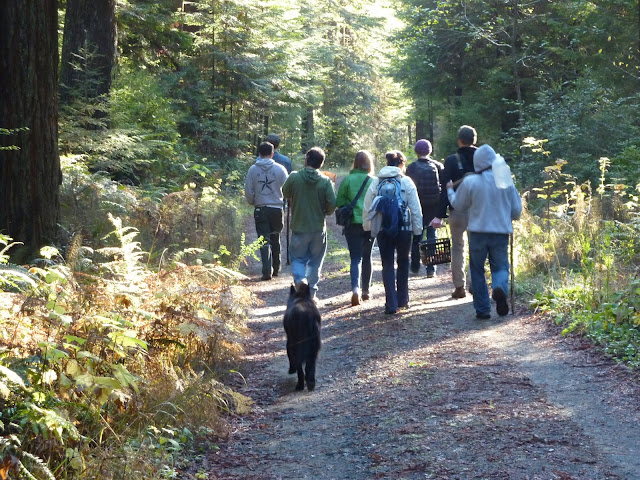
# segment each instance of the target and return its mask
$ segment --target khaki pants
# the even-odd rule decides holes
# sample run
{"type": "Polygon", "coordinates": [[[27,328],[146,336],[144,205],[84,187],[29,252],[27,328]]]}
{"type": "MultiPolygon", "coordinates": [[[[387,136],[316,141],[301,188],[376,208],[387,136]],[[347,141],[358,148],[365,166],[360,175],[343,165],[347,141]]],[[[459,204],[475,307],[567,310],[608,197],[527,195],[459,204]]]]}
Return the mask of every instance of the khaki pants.
{"type": "Polygon", "coordinates": [[[469,218],[467,213],[462,213],[455,210],[450,210],[449,215],[449,223],[451,235],[451,263],[452,279],[453,283],[456,288],[465,287],[467,276],[467,272],[465,272],[465,259],[466,255],[465,248],[465,232],[467,228],[469,218]]]}

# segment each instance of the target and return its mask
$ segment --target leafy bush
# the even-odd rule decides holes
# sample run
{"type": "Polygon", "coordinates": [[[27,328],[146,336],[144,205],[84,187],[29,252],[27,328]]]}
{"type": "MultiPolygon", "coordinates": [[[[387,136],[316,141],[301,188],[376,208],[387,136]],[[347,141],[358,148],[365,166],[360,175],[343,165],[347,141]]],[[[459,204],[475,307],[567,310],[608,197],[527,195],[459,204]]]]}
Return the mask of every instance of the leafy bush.
{"type": "Polygon", "coordinates": [[[241,352],[239,341],[244,331],[247,309],[254,300],[248,290],[233,283],[242,276],[215,263],[190,266],[176,261],[166,262],[158,273],[147,269],[135,228],[123,226],[121,219],[109,217],[113,228],[110,245],[100,249],[84,248],[74,241],[67,263],[53,262],[62,259],[54,249],[44,249],[42,262],[28,270],[38,288],[25,293],[13,315],[0,316],[4,328],[11,333],[0,352],[0,459],[2,468],[24,471],[27,478],[55,478],[112,478],[115,471],[119,479],[162,478],[179,464],[181,452],[202,434],[211,438],[224,434],[224,415],[228,412],[246,412],[252,402],[220,382],[241,352]]]}
{"type": "Polygon", "coordinates": [[[599,163],[600,179],[596,191],[592,192],[589,184],[578,185],[575,178],[563,172],[563,162],[546,169],[547,179],[543,187],[531,192],[529,205],[524,211],[522,221],[517,224],[516,237],[518,241],[518,266],[523,280],[542,275],[546,280],[546,289],[536,294],[532,304],[536,309],[550,314],[565,326],[564,333],[579,333],[587,335],[603,345],[604,350],[616,358],[635,366],[640,366],[638,326],[640,322],[640,296],[640,285],[635,279],[629,283],[629,278],[637,278],[637,266],[640,259],[640,246],[637,241],[639,231],[637,199],[626,185],[607,183],[609,160],[603,157],[599,163]]]}

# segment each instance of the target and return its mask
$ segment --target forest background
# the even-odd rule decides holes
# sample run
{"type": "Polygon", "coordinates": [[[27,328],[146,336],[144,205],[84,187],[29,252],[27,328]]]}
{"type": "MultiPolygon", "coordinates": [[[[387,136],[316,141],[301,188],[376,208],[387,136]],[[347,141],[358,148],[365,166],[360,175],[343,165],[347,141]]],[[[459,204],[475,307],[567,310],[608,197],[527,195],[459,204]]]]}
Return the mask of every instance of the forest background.
{"type": "Polygon", "coordinates": [[[36,0],[28,2],[3,2],[0,11],[0,242],[1,334],[0,365],[0,478],[111,478],[172,478],[197,438],[214,444],[224,430],[224,415],[244,413],[251,401],[233,390],[240,377],[233,369],[251,300],[238,272],[244,258],[254,254],[259,244],[246,244],[242,228],[249,211],[242,198],[243,177],[255,158],[256,146],[271,132],[282,136],[281,150],[300,169],[305,151],[316,144],[326,150],[327,169],[346,173],[357,150],[369,149],[380,164],[384,151],[401,148],[410,158],[416,138],[430,138],[438,160],[455,151],[456,128],[465,123],[477,127],[480,143],[488,143],[509,159],[527,208],[515,234],[517,294],[573,332],[588,334],[612,356],[634,367],[638,365],[640,306],[638,271],[638,175],[640,171],[640,2],[616,0],[369,1],[147,0],[36,0]]]}

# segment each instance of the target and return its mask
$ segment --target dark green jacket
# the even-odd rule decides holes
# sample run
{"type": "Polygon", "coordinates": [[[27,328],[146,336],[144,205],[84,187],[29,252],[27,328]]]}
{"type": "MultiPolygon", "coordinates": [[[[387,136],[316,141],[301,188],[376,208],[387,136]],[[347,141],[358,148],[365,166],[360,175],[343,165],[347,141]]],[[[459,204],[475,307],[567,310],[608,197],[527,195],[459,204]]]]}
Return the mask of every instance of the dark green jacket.
{"type": "Polygon", "coordinates": [[[291,202],[291,231],[298,233],[324,232],[326,228],[325,217],[332,214],[336,207],[336,198],[333,186],[330,179],[314,168],[304,167],[303,169],[292,173],[287,179],[282,188],[284,197],[291,202]]]}
{"type": "Polygon", "coordinates": [[[355,197],[366,177],[368,180],[367,185],[363,190],[354,207],[353,214],[353,224],[363,224],[363,211],[364,197],[373,179],[374,178],[369,176],[368,172],[362,169],[355,168],[351,170],[349,174],[343,179],[340,185],[337,197],[337,206],[340,207],[350,204],[355,197]]]}

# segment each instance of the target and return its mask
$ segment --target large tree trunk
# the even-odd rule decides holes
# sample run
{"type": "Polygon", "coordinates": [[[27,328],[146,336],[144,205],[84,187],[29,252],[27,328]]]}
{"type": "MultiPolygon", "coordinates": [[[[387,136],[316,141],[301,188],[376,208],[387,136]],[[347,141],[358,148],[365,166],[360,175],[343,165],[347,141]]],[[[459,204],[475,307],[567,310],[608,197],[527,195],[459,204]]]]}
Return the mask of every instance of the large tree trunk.
{"type": "Polygon", "coordinates": [[[306,153],[310,148],[314,146],[315,140],[314,115],[314,106],[308,106],[306,112],[302,119],[301,151],[306,153]]]}
{"type": "Polygon", "coordinates": [[[0,150],[0,231],[25,244],[18,260],[23,259],[36,252],[42,245],[55,241],[59,212],[59,187],[62,177],[58,152],[57,118],[57,73],[58,69],[57,2],[48,0],[32,0],[28,1],[5,1],[0,3],[0,97],[0,127],[11,129],[28,128],[16,135],[0,136],[3,146],[16,145],[20,150],[0,150]]]}
{"type": "Polygon", "coordinates": [[[90,100],[109,93],[112,80],[112,73],[116,59],[116,24],[115,20],[116,0],[67,0],[60,75],[61,89],[61,102],[67,104],[76,99],[90,100]],[[74,68],[74,64],[81,64],[81,69],[74,68]]]}

